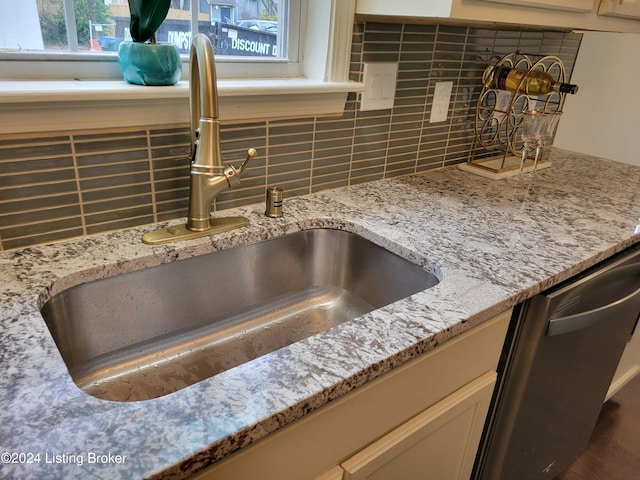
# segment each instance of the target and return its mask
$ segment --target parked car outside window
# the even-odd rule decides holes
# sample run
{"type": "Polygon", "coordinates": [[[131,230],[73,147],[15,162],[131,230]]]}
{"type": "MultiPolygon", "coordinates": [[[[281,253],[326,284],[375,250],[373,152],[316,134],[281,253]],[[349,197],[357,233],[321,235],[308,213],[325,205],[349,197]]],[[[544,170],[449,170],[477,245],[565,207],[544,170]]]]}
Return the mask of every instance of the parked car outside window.
{"type": "Polygon", "coordinates": [[[278,22],[274,21],[267,20],[253,19],[245,19],[237,22],[238,26],[251,29],[264,31],[268,32],[277,33],[278,29],[278,22]]]}

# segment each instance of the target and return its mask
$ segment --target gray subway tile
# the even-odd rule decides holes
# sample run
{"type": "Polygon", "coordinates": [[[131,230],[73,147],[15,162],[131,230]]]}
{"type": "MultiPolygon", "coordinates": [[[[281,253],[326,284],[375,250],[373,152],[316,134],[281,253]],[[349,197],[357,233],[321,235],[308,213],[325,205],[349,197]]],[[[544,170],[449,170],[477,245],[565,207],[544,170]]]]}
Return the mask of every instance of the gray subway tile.
{"type": "Polygon", "coordinates": [[[135,220],[142,217],[151,219],[145,223],[149,223],[153,222],[152,209],[150,205],[144,205],[140,206],[135,206],[127,208],[121,208],[114,210],[110,210],[93,213],[89,213],[85,215],[88,231],[90,230],[90,226],[101,228],[100,232],[112,228],[108,227],[103,228],[99,225],[118,223],[133,221],[130,225],[140,224],[135,220]]]}
{"type": "MultiPolygon", "coordinates": [[[[357,21],[354,26],[349,79],[361,80],[363,62],[380,61],[400,62],[393,109],[365,112],[359,110],[361,94],[349,93],[343,114],[331,117],[301,118],[221,125],[222,162],[238,165],[245,158],[247,148],[256,148],[259,154],[251,163],[239,186],[220,195],[214,206],[218,210],[264,201],[264,186],[278,184],[284,187],[287,197],[426,170],[465,161],[473,147],[475,108],[481,89],[481,79],[485,66],[520,48],[534,55],[553,53],[561,58],[570,77],[582,38],[581,33],[441,24],[411,24],[357,21]],[[435,84],[439,81],[454,81],[454,87],[447,122],[428,123],[435,84]]],[[[153,129],[139,128],[114,132],[82,132],[0,139],[0,231],[3,249],[185,216],[188,200],[191,139],[188,124],[181,125],[153,129]],[[83,201],[87,231],[83,233],[79,198],[83,201]],[[27,220],[27,225],[17,225],[19,217],[27,220]],[[38,204],[44,200],[48,206],[40,210],[38,204]]],[[[476,147],[476,156],[493,155],[491,151],[476,147]]]]}
{"type": "Polygon", "coordinates": [[[82,227],[82,222],[80,216],[74,216],[63,218],[55,218],[48,220],[41,220],[26,224],[17,224],[9,226],[0,225],[0,234],[3,239],[3,243],[9,239],[20,237],[46,235],[52,231],[71,230],[76,234],[75,232],[82,227]]]}
{"type": "Polygon", "coordinates": [[[37,185],[27,184],[12,188],[4,188],[0,189],[0,202],[5,201],[14,201],[20,199],[26,199],[31,198],[35,202],[45,201],[48,197],[61,194],[77,192],[77,185],[74,179],[67,181],[60,181],[49,183],[45,183],[37,185]]]}
{"type": "Polygon", "coordinates": [[[87,142],[75,142],[75,152],[79,155],[117,150],[126,150],[147,149],[147,136],[131,136],[133,137],[115,138],[108,138],[87,142]]]}
{"type": "Polygon", "coordinates": [[[67,181],[75,179],[73,169],[64,168],[66,169],[47,171],[33,171],[20,175],[7,175],[2,177],[2,183],[3,187],[13,187],[27,185],[39,184],[44,188],[46,188],[47,184],[67,181]]]}
{"type": "Polygon", "coordinates": [[[7,175],[28,175],[33,172],[44,171],[49,171],[69,169],[73,169],[73,159],[70,157],[45,157],[45,158],[22,160],[13,160],[0,162],[0,176],[7,175]]]}
{"type": "Polygon", "coordinates": [[[134,173],[126,175],[117,175],[94,178],[92,178],[80,181],[81,188],[84,190],[116,187],[141,183],[146,183],[150,184],[150,179],[149,172],[142,172],[140,173],[134,173]]]}
{"type": "Polygon", "coordinates": [[[18,146],[13,142],[5,147],[0,146],[0,161],[6,160],[11,161],[18,161],[22,159],[37,158],[50,158],[54,157],[67,156],[71,154],[71,146],[69,142],[59,143],[55,140],[50,143],[38,143],[45,141],[39,138],[37,143],[29,143],[26,141],[18,146]]]}
{"type": "Polygon", "coordinates": [[[335,179],[331,177],[327,178],[323,177],[314,178],[311,188],[311,192],[313,193],[325,190],[337,188],[344,187],[348,185],[348,180],[346,177],[342,178],[337,178],[335,179]]]}
{"type": "Polygon", "coordinates": [[[152,198],[150,193],[143,195],[133,195],[125,197],[118,197],[96,202],[85,202],[83,205],[85,215],[98,214],[96,213],[107,212],[131,208],[135,208],[141,205],[152,205],[152,198]]]}
{"type": "Polygon", "coordinates": [[[88,234],[93,234],[126,228],[149,224],[154,222],[154,217],[149,214],[138,217],[118,218],[100,223],[89,225],[86,228],[88,234]]]}
{"type": "Polygon", "coordinates": [[[28,198],[24,199],[15,199],[3,202],[0,202],[0,215],[12,214],[22,212],[26,212],[38,208],[41,204],[45,204],[47,208],[62,207],[72,205],[79,205],[79,197],[77,192],[70,192],[65,194],[51,195],[41,199],[28,198]]]}
{"type": "Polygon", "coordinates": [[[40,244],[48,243],[81,236],[84,234],[82,227],[78,226],[70,228],[56,229],[55,226],[48,225],[47,231],[43,233],[30,235],[25,237],[14,238],[6,237],[2,237],[2,233],[0,229],[0,238],[2,238],[2,243],[3,249],[15,249],[40,244]]]}

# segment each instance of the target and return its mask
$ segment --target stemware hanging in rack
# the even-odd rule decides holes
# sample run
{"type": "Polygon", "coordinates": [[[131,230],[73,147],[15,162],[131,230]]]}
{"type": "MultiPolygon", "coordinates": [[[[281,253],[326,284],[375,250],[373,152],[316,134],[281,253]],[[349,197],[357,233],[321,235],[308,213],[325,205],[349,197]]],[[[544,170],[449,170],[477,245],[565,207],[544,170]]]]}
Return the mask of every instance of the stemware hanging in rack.
{"type": "Polygon", "coordinates": [[[483,85],[476,107],[474,140],[467,163],[461,164],[460,168],[485,176],[498,179],[539,168],[550,166],[550,161],[544,156],[544,147],[552,140],[557,123],[557,119],[562,111],[565,99],[565,92],[553,92],[543,95],[531,95],[526,93],[525,86],[532,72],[541,71],[548,73],[557,81],[563,83],[567,80],[563,63],[559,57],[516,53],[503,56],[493,67],[488,67],[483,78],[483,85]],[[546,112],[548,119],[554,119],[551,132],[546,131],[543,138],[536,139],[534,148],[529,151],[522,137],[525,113],[532,111],[546,112]],[[526,72],[512,91],[496,88],[490,75],[501,67],[525,70],[526,72]]]}

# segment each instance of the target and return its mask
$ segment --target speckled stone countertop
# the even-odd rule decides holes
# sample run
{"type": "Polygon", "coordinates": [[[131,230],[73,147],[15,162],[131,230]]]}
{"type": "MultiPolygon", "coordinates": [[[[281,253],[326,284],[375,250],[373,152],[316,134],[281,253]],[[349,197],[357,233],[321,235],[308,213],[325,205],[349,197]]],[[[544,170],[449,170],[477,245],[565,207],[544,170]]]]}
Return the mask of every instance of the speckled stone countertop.
{"type": "Polygon", "coordinates": [[[265,205],[255,205],[223,213],[249,216],[251,226],[205,239],[154,247],[141,244],[141,234],[156,227],[150,226],[0,254],[0,408],[0,478],[123,478],[183,478],[443,342],[640,240],[637,233],[640,210],[640,168],[556,149],[552,167],[523,177],[494,181],[451,168],[420,175],[392,179],[285,200],[285,218],[271,220],[263,215],[265,205]],[[80,391],[73,383],[38,310],[53,295],[78,283],[314,227],[331,227],[355,232],[435,272],[441,280],[437,286],[172,394],[152,400],[126,403],[99,400],[80,391]],[[90,453],[105,455],[106,463],[90,463],[90,453]]]}

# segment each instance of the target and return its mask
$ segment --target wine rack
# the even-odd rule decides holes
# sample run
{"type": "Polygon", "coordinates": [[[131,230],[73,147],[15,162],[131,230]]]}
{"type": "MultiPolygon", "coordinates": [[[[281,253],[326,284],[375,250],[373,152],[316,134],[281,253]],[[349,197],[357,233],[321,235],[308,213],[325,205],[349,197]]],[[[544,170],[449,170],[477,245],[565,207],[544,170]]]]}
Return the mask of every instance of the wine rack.
{"type": "MultiPolygon", "coordinates": [[[[533,96],[518,92],[532,71],[539,70],[545,71],[557,81],[566,83],[564,64],[559,57],[527,54],[517,52],[503,57],[494,65],[527,70],[527,74],[523,76],[515,92],[490,88],[490,75],[485,71],[483,78],[483,86],[477,103],[475,117],[475,133],[468,161],[460,165],[462,169],[488,177],[498,179],[520,173],[523,144],[518,131],[523,118],[523,112],[530,110],[545,110],[562,112],[566,94],[559,92],[538,96],[533,96]]],[[[550,166],[548,155],[536,164],[537,169],[550,166]]],[[[534,166],[533,159],[528,158],[524,163],[524,171],[531,171],[534,166]]]]}

